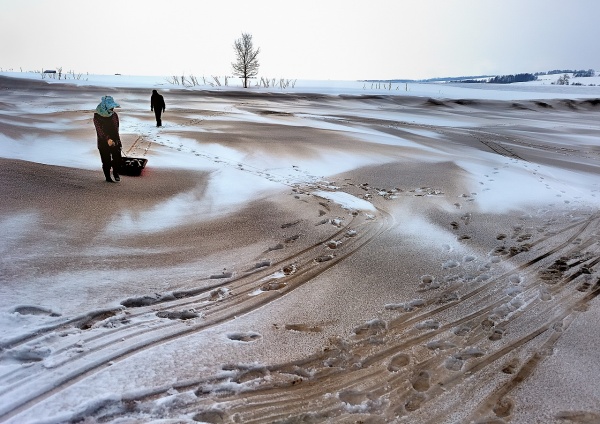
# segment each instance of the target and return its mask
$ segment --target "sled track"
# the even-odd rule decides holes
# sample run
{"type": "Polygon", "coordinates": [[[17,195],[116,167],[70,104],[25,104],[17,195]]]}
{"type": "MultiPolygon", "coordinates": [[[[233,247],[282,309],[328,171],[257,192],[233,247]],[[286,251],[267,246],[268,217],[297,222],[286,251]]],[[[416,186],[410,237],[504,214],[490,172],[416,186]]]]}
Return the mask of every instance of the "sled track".
{"type": "Polygon", "coordinates": [[[525,161],[524,159],[506,147],[500,139],[506,139],[500,135],[488,132],[472,130],[469,130],[468,133],[473,137],[486,146],[491,150],[500,155],[510,158],[525,161]]]}
{"type": "Polygon", "coordinates": [[[87,315],[66,320],[39,330],[36,334],[27,336],[2,347],[4,351],[43,339],[49,333],[72,328],[89,329],[96,328],[88,336],[76,337],[76,342],[67,337],[63,346],[54,352],[55,359],[53,368],[44,368],[39,362],[0,376],[5,383],[0,393],[0,421],[7,420],[39,402],[123,359],[142,351],[201,331],[253,311],[274,301],[326,271],[356,252],[373,239],[391,227],[392,217],[380,210],[378,219],[372,220],[355,215],[350,222],[325,239],[270,265],[250,270],[234,278],[215,278],[216,283],[198,290],[176,293],[163,299],[157,298],[151,305],[110,310],[94,311],[87,315]],[[182,309],[186,311],[192,310],[197,318],[190,322],[184,319],[168,319],[170,312],[177,318],[182,309]],[[339,249],[331,250],[323,244],[332,239],[342,239],[339,249]],[[289,274],[279,278],[268,277],[287,266],[291,268],[289,274]],[[87,350],[74,354],[83,342],[87,350]],[[257,295],[249,295],[262,287],[264,291],[257,295]],[[99,327],[103,324],[113,324],[115,328],[99,327]]]}
{"type": "MultiPolygon", "coordinates": [[[[182,383],[174,388],[180,392],[193,392],[194,400],[180,406],[176,413],[211,422],[271,423],[276,422],[345,422],[350,413],[353,420],[376,416],[386,423],[404,417],[431,423],[463,421],[496,420],[509,418],[512,410],[511,392],[526,380],[551,352],[554,345],[577,317],[600,293],[600,277],[594,268],[600,261],[600,248],[597,234],[600,222],[598,215],[569,226],[530,245],[529,253],[521,252],[509,257],[514,269],[477,284],[453,284],[428,301],[404,312],[395,312],[390,319],[373,320],[356,328],[353,337],[347,340],[334,339],[320,351],[302,360],[269,366],[224,365],[227,374],[182,383]],[[472,375],[480,374],[494,375],[501,382],[492,387],[483,387],[472,375]],[[232,382],[240,385],[238,392],[227,388],[232,382]],[[520,287],[517,296],[509,291],[516,286],[520,287]],[[457,411],[463,411],[463,416],[453,416],[457,411]],[[470,311],[465,316],[459,310],[470,311]]],[[[168,396],[167,388],[157,388],[155,392],[142,396],[126,396],[114,405],[124,416],[133,412],[125,406],[168,396]]],[[[386,230],[382,224],[372,235],[359,240],[356,247],[339,256],[340,261],[386,230]]],[[[302,284],[328,268],[312,267],[297,275],[302,284]]],[[[69,380],[58,386],[58,391],[75,381],[69,380]]],[[[97,370],[93,369],[74,378],[80,379],[97,370]]],[[[37,401],[39,397],[23,405],[21,409],[37,401]]],[[[121,416],[113,410],[109,418],[121,416]]],[[[103,418],[100,408],[94,416],[103,418]]]]}
{"type": "Polygon", "coordinates": [[[481,133],[497,139],[504,144],[520,146],[530,149],[545,151],[564,156],[569,156],[595,160],[600,160],[600,152],[594,151],[592,147],[586,149],[580,146],[572,146],[566,147],[542,144],[519,138],[513,135],[507,135],[495,133],[488,131],[481,133]]]}
{"type": "MultiPolygon", "coordinates": [[[[523,287],[524,304],[493,321],[489,317],[503,312],[498,307],[511,302],[511,296],[503,295],[495,303],[473,302],[473,306],[483,303],[474,313],[444,323],[440,320],[415,332],[416,324],[425,322],[442,314],[445,310],[466,302],[483,290],[494,291],[494,287],[512,274],[501,275],[450,304],[436,307],[428,312],[416,312],[408,319],[392,321],[384,328],[374,328],[366,334],[357,333],[356,340],[340,341],[322,354],[318,354],[302,363],[285,364],[264,370],[271,380],[281,373],[296,377],[296,381],[288,377],[288,388],[276,387],[267,383],[239,396],[224,396],[217,398],[230,417],[234,413],[245,422],[292,422],[303,420],[310,422],[343,420],[353,406],[358,410],[366,408],[370,414],[376,414],[386,422],[392,418],[416,414],[428,409],[428,404],[436,404],[435,411],[446,410],[427,422],[447,422],[449,411],[461,410],[455,402],[451,407],[444,407],[447,392],[457,388],[472,394],[475,390],[469,376],[481,372],[495,372],[506,376],[506,382],[499,388],[492,391],[472,412],[470,419],[497,419],[510,415],[510,401],[506,401],[506,395],[527,378],[578,314],[600,293],[599,276],[580,272],[583,265],[593,266],[600,262],[597,235],[591,234],[588,245],[592,247],[588,260],[575,265],[552,284],[552,299],[542,300],[538,294],[542,283],[536,278],[543,260],[550,257],[572,257],[579,248],[571,249],[571,244],[592,226],[597,230],[599,218],[593,217],[578,226],[570,238],[518,266],[516,270],[523,278],[533,280],[523,287]],[[515,328],[515,337],[510,334],[511,326],[530,319],[531,314],[543,316],[533,328],[521,333],[515,328]],[[389,340],[400,340],[394,346],[381,350],[378,345],[390,346],[389,340]],[[575,290],[582,296],[570,296],[575,290]],[[308,411],[320,411],[317,417],[308,411]],[[335,357],[348,359],[335,362],[335,357]],[[300,370],[312,370],[314,375],[300,370]],[[527,356],[530,348],[535,352],[527,356]],[[575,281],[580,287],[572,287],[575,281]]],[[[216,382],[200,382],[195,392],[200,399],[207,390],[203,388],[216,382]]],[[[211,409],[210,402],[199,402],[185,412],[197,411],[202,406],[211,409]]],[[[352,419],[359,419],[361,415],[353,412],[352,419]]],[[[245,370],[239,368],[238,372],[241,376],[245,370]]],[[[214,396],[206,399],[215,402],[214,396]]]]}

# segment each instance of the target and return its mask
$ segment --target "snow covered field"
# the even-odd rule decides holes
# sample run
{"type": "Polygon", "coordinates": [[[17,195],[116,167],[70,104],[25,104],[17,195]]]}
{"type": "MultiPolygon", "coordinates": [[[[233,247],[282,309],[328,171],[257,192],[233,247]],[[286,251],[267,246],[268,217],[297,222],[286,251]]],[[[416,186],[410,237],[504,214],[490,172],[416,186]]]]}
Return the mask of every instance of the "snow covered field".
{"type": "MultiPolygon", "coordinates": [[[[599,86],[555,86],[549,77],[530,83],[503,85],[393,83],[391,89],[372,89],[369,82],[297,81],[294,88],[180,87],[168,83],[164,77],[84,76],[85,80],[42,80],[39,74],[1,73],[0,78],[0,231],[0,421],[14,423],[109,422],[226,422],[431,422],[600,423],[600,384],[597,380],[600,276],[600,214],[599,86]],[[92,120],[93,110],[103,95],[112,95],[118,103],[124,153],[149,160],[141,177],[126,177],[118,184],[104,183],[92,120]],[[164,95],[167,105],[162,128],[156,128],[149,103],[152,88],[164,95]]],[[[600,86],[600,77],[580,79],[600,86]]]]}

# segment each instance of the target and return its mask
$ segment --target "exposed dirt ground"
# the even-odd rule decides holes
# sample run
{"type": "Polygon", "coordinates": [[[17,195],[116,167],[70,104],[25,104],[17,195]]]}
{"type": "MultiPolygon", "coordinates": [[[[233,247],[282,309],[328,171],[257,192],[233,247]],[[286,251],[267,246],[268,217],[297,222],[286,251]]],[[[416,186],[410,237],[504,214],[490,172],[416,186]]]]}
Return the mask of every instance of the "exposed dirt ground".
{"type": "Polygon", "coordinates": [[[164,128],[155,129],[147,89],[112,90],[54,85],[1,78],[0,139],[15,151],[31,152],[31,160],[12,153],[0,161],[0,252],[0,422],[123,422],[296,423],[304,422],[425,423],[599,423],[600,270],[600,162],[598,101],[446,101],[412,97],[299,95],[165,90],[164,128]],[[118,184],[104,183],[91,117],[100,95],[111,94],[118,101],[124,152],[150,159],[141,177],[126,177],[118,184]],[[73,165],[47,160],[53,149],[73,154],[73,165]],[[358,202],[348,206],[323,193],[352,195],[358,202]]]}

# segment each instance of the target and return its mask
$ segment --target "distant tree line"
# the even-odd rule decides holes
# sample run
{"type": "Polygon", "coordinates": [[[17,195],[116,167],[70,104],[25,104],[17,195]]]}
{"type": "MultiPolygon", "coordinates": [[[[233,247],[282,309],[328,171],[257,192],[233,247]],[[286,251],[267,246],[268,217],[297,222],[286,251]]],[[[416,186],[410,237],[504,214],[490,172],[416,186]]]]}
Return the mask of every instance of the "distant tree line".
{"type": "Polygon", "coordinates": [[[404,79],[380,80],[363,80],[369,82],[401,83],[416,82],[435,82],[458,83],[479,83],[508,84],[512,83],[534,81],[538,79],[538,76],[560,74],[562,75],[561,79],[556,83],[560,85],[569,85],[568,77],[564,76],[571,73],[573,77],[592,77],[596,75],[595,69],[583,70],[567,70],[551,70],[546,72],[526,73],[522,73],[514,75],[504,75],[496,76],[486,75],[474,76],[452,77],[442,77],[416,80],[404,79]]]}
{"type": "Polygon", "coordinates": [[[574,77],[594,77],[595,75],[595,71],[592,69],[590,69],[586,71],[581,70],[581,71],[574,72],[574,77]]]}
{"type": "Polygon", "coordinates": [[[574,77],[594,77],[595,75],[595,71],[594,69],[582,70],[571,70],[568,69],[564,70],[553,70],[545,72],[537,72],[536,71],[535,76],[544,75],[567,74],[573,74],[574,77]]]}
{"type": "Polygon", "coordinates": [[[462,82],[475,82],[479,83],[482,82],[486,82],[481,80],[482,79],[491,77],[491,75],[481,75],[477,76],[471,76],[449,77],[441,77],[425,79],[418,80],[418,82],[462,82]]]}
{"type": "Polygon", "coordinates": [[[569,85],[569,73],[574,77],[592,77],[596,75],[595,69],[583,70],[571,70],[567,69],[565,70],[553,70],[545,72],[537,72],[533,74],[529,73],[524,73],[513,75],[505,75],[488,78],[477,77],[478,79],[473,78],[448,81],[449,82],[472,83],[511,84],[512,83],[534,81],[538,79],[538,76],[545,75],[551,75],[560,74],[562,75],[556,83],[559,85],[569,85]]]}
{"type": "Polygon", "coordinates": [[[485,79],[469,79],[458,81],[464,83],[481,83],[504,84],[508,84],[512,83],[533,81],[537,80],[537,76],[533,74],[527,73],[520,73],[522,74],[511,75],[507,75],[497,76],[485,79]]]}
{"type": "Polygon", "coordinates": [[[488,83],[499,84],[507,84],[520,82],[524,82],[533,81],[537,80],[537,76],[533,74],[529,73],[520,73],[522,74],[508,75],[498,76],[491,78],[487,81],[488,83]]]}

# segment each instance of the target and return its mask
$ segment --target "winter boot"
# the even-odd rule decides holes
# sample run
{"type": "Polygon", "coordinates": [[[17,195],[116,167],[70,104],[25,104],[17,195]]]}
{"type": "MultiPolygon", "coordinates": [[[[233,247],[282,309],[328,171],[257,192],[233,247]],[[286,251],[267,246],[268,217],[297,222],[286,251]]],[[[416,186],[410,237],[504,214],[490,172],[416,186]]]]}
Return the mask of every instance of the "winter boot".
{"type": "Polygon", "coordinates": [[[103,169],[105,177],[107,182],[114,182],[111,177],[110,173],[110,169],[103,169]]]}

